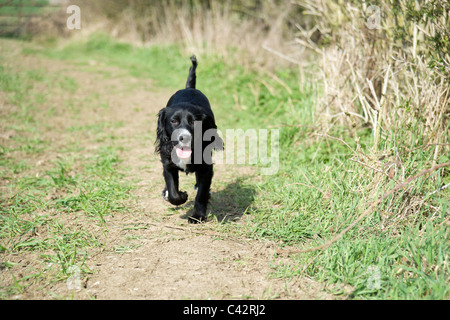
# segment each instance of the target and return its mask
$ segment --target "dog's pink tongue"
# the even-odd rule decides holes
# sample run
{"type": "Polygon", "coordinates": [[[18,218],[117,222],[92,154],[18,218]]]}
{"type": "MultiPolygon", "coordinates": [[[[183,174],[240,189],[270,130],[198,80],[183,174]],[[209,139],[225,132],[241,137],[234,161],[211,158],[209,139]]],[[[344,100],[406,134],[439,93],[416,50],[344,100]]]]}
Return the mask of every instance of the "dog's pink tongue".
{"type": "Polygon", "coordinates": [[[186,149],[176,148],[176,152],[178,157],[183,159],[187,158],[191,156],[192,150],[187,148],[186,149]]]}

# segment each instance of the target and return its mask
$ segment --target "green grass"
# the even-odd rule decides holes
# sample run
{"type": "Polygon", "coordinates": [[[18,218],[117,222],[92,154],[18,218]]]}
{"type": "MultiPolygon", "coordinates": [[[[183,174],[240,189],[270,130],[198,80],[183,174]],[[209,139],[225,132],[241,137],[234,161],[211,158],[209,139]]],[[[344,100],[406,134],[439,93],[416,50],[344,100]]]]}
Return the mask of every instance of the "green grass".
{"type": "Polygon", "coordinates": [[[8,36],[17,35],[16,33],[23,27],[28,18],[32,16],[36,16],[48,13],[53,12],[59,8],[54,6],[49,6],[49,0],[14,0],[10,2],[8,1],[3,1],[2,4],[7,4],[0,7],[0,23],[2,26],[0,33],[3,36],[8,36]]]}
{"type": "Polygon", "coordinates": [[[47,0],[13,0],[12,2],[8,2],[8,5],[0,7],[0,13],[6,15],[18,15],[20,10],[20,5],[22,5],[22,12],[24,15],[41,12],[43,7],[47,6],[50,2],[47,0]]]}
{"type": "MultiPolygon", "coordinates": [[[[102,247],[105,241],[104,235],[106,231],[104,217],[119,212],[127,211],[126,200],[130,198],[130,186],[121,181],[122,175],[117,172],[115,168],[118,159],[113,148],[102,148],[99,152],[86,161],[83,169],[75,174],[70,174],[72,165],[80,159],[62,159],[55,162],[52,167],[41,177],[26,176],[14,179],[10,186],[12,194],[7,201],[3,201],[0,219],[0,227],[1,251],[10,254],[19,254],[26,251],[33,251],[38,255],[44,269],[40,273],[48,271],[47,265],[51,266],[54,273],[53,277],[63,280],[68,278],[67,269],[71,266],[78,266],[84,274],[90,273],[89,268],[84,264],[90,249],[102,247]],[[100,231],[93,233],[89,225],[93,223],[98,225],[100,231]],[[72,220],[91,221],[90,223],[80,223],[81,227],[72,224],[72,220]],[[72,218],[67,221],[67,216],[72,218]]],[[[28,278],[18,281],[28,283],[28,278]]],[[[9,263],[5,260],[4,265],[9,263]]]]}
{"type": "MultiPolygon", "coordinates": [[[[3,202],[0,217],[0,236],[1,242],[0,251],[9,254],[19,254],[23,252],[34,252],[39,258],[41,266],[34,266],[37,272],[33,277],[42,278],[42,274],[52,272],[51,281],[65,280],[71,275],[67,272],[71,266],[78,266],[84,276],[92,272],[85,262],[92,249],[103,247],[106,241],[105,234],[107,230],[105,226],[105,217],[115,213],[127,211],[126,201],[131,197],[130,193],[131,187],[120,180],[122,175],[118,173],[115,167],[119,160],[115,154],[115,150],[111,148],[103,148],[86,161],[82,170],[73,175],[69,173],[74,162],[80,159],[62,159],[55,162],[53,166],[41,177],[26,176],[14,179],[10,186],[13,195],[3,202]],[[98,226],[97,231],[92,233],[92,222],[98,226]]],[[[32,283],[30,276],[17,280],[17,288],[25,288],[32,283]]],[[[2,288],[8,295],[13,288],[2,288]]],[[[2,261],[3,265],[7,268],[8,261],[2,261]]]]}
{"type": "MultiPolygon", "coordinates": [[[[258,180],[250,178],[238,181],[229,188],[225,187],[221,197],[241,197],[236,207],[246,213],[242,223],[224,222],[216,226],[224,232],[234,232],[258,239],[271,239],[283,246],[307,248],[323,244],[335,236],[359,216],[377,198],[394,186],[395,182],[352,160],[352,151],[340,141],[316,136],[315,104],[321,89],[312,85],[299,87],[297,72],[290,70],[279,70],[275,78],[263,73],[245,70],[237,64],[225,62],[214,55],[199,60],[197,87],[211,99],[219,129],[280,128],[280,165],[278,173],[258,180]]],[[[330,291],[357,299],[446,299],[450,296],[448,255],[450,251],[448,220],[449,189],[433,193],[441,186],[449,183],[448,168],[420,178],[409,187],[390,196],[368,216],[327,249],[292,256],[294,263],[274,266],[274,276],[290,278],[301,275],[308,275],[329,285],[330,291]],[[350,292],[344,285],[351,286],[350,292]]],[[[3,245],[3,250],[31,250],[51,245],[56,248],[58,243],[26,237],[33,228],[50,223],[48,217],[38,216],[25,220],[19,217],[45,207],[52,207],[61,212],[80,212],[102,225],[105,213],[124,210],[123,196],[128,187],[120,183],[115,167],[118,161],[113,148],[105,147],[89,160],[75,176],[68,174],[75,159],[66,159],[55,164],[44,178],[23,177],[15,182],[16,189],[34,191],[18,193],[5,207],[7,211],[3,238],[11,241],[3,245]],[[64,196],[48,201],[42,200],[42,192],[56,186],[65,188],[64,196]],[[105,175],[111,178],[98,178],[105,175]]],[[[190,61],[176,46],[156,46],[140,48],[118,42],[103,35],[94,35],[85,41],[71,42],[61,49],[27,49],[26,54],[40,54],[50,58],[68,60],[87,70],[97,70],[88,61],[95,60],[106,66],[113,66],[132,76],[154,79],[158,85],[175,90],[183,87],[190,61]]],[[[416,126],[400,128],[383,136],[378,148],[386,151],[386,164],[397,154],[402,161],[394,179],[405,179],[432,165],[434,149],[420,147],[426,144],[418,121],[416,126]]],[[[86,233],[68,234],[69,248],[52,258],[62,266],[73,264],[83,266],[83,249],[75,250],[79,246],[99,246],[102,242],[86,233]]],[[[343,139],[356,151],[358,138],[361,151],[369,155],[374,141],[369,128],[349,128],[334,126],[328,134],[343,139]]],[[[24,103],[28,85],[10,74],[0,76],[11,99],[24,103]]],[[[25,172],[30,164],[4,159],[11,172],[25,172]]],[[[39,141],[33,141],[31,151],[40,152],[39,141]]],[[[116,247],[117,252],[126,252],[131,247],[125,245],[116,247]]],[[[99,135],[101,127],[93,126],[88,129],[99,135]]],[[[448,154],[443,154],[436,163],[448,161],[448,154]]],[[[56,233],[57,225],[48,229],[56,233]]],[[[71,127],[74,132],[81,128],[71,127]]]]}
{"type": "MultiPolygon", "coordinates": [[[[108,135],[108,129],[120,127],[121,123],[82,124],[66,127],[56,128],[50,123],[52,116],[41,112],[48,105],[47,94],[36,100],[42,84],[46,85],[49,92],[56,89],[72,94],[77,86],[73,79],[61,75],[41,72],[40,70],[16,72],[1,66],[0,72],[1,89],[5,94],[5,102],[15,107],[1,120],[6,130],[14,130],[10,139],[3,139],[0,151],[0,174],[2,181],[2,191],[0,213],[0,267],[4,276],[10,275],[13,279],[13,286],[0,283],[0,299],[23,293],[29,286],[37,284],[45,291],[48,284],[60,281],[66,281],[72,274],[75,267],[79,270],[82,279],[93,272],[86,262],[91,253],[105,247],[107,230],[105,223],[105,217],[128,211],[128,201],[132,198],[130,192],[132,186],[123,181],[124,174],[118,169],[121,161],[118,155],[123,147],[117,146],[113,135],[108,135]],[[50,129],[63,137],[65,132],[79,136],[85,132],[93,131],[95,143],[102,142],[94,151],[89,152],[73,143],[68,143],[63,149],[44,138],[42,133],[50,129]],[[8,258],[26,253],[30,261],[22,265],[23,269],[20,277],[7,271],[17,265],[8,258]],[[49,152],[55,156],[46,157],[49,152]]],[[[75,105],[73,110],[58,106],[68,111],[67,115],[79,113],[83,105],[75,105]]]]}

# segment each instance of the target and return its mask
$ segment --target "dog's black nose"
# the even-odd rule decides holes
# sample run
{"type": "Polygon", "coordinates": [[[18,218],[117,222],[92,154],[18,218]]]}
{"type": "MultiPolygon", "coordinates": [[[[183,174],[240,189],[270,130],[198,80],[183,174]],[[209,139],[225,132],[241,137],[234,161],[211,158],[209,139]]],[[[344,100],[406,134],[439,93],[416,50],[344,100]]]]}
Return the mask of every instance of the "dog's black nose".
{"type": "Polygon", "coordinates": [[[178,143],[183,145],[184,146],[190,145],[190,144],[192,140],[192,134],[186,129],[182,128],[180,129],[176,129],[172,134],[172,141],[178,142],[178,143]]]}
{"type": "Polygon", "coordinates": [[[180,135],[178,139],[180,141],[178,142],[189,143],[191,139],[191,136],[187,134],[184,134],[180,135]]]}

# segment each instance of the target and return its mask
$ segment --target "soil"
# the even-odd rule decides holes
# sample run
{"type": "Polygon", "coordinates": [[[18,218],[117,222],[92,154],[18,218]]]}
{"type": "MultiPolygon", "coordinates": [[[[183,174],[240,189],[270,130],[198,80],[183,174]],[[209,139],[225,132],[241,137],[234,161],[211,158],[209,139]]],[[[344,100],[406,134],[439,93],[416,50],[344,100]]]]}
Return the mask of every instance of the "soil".
{"type": "MultiPolygon", "coordinates": [[[[66,130],[69,126],[79,123],[122,123],[112,130],[116,140],[114,144],[124,146],[119,155],[126,180],[137,187],[132,190],[133,198],[126,213],[118,213],[106,217],[106,227],[105,246],[89,255],[86,263],[94,273],[82,276],[81,287],[69,289],[68,282],[62,281],[42,287],[42,283],[30,285],[24,293],[10,298],[25,299],[52,299],[56,298],[95,299],[330,299],[337,298],[323,291],[323,285],[305,277],[287,279],[275,277],[275,266],[292,263],[289,259],[276,256],[277,244],[273,242],[249,239],[217,228],[219,221],[226,219],[235,224],[248,223],[249,217],[244,212],[251,204],[255,191],[241,183],[244,179],[259,179],[253,167],[222,165],[215,167],[210,208],[216,215],[206,223],[197,225],[188,224],[187,219],[192,210],[194,176],[180,175],[181,189],[188,191],[190,200],[183,206],[173,207],[160,196],[164,185],[161,164],[153,146],[156,126],[156,114],[166,103],[173,90],[157,88],[151,80],[132,78],[122,70],[103,66],[101,62],[92,60],[88,66],[81,67],[75,63],[51,60],[33,55],[23,55],[20,48],[10,43],[6,45],[12,49],[5,54],[5,43],[0,43],[7,66],[20,70],[45,70],[50,74],[57,74],[73,78],[78,86],[71,94],[52,86],[53,94],[46,99],[41,121],[48,121],[45,108],[58,106],[68,99],[80,102],[93,96],[100,97],[109,108],[102,108],[94,105],[83,107],[81,116],[72,119],[65,110],[58,110],[52,114],[51,123],[42,133],[42,139],[50,141],[56,146],[49,153],[34,155],[36,174],[45,169],[58,155],[58,147],[77,142],[84,153],[99,147],[88,133],[73,133],[66,130]],[[239,202],[233,199],[232,194],[245,195],[239,202]]],[[[25,252],[7,258],[19,264],[10,271],[16,273],[16,269],[32,263],[38,258],[30,253],[25,252]]],[[[87,219],[70,216],[58,216],[64,223],[84,227],[90,222],[94,233],[97,227],[87,219]]],[[[15,134],[2,123],[1,130],[2,144],[15,134]]],[[[10,277],[0,274],[0,281],[10,282],[10,277]]]]}

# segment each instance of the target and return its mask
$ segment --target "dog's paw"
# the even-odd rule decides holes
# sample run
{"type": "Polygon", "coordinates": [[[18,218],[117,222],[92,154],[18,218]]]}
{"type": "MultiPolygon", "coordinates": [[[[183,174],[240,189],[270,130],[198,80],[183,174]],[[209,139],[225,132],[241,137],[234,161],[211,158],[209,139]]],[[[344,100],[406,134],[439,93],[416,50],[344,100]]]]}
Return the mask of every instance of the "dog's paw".
{"type": "Polygon", "coordinates": [[[188,218],[188,222],[194,224],[201,223],[206,221],[206,214],[207,213],[203,212],[197,208],[194,208],[194,211],[192,216],[188,218]]]}
{"type": "Polygon", "coordinates": [[[187,201],[188,197],[188,196],[187,192],[181,191],[180,190],[179,195],[180,199],[181,197],[182,203],[185,203],[187,201]]]}
{"type": "Polygon", "coordinates": [[[179,205],[183,204],[187,201],[188,197],[188,196],[187,192],[180,191],[177,197],[174,197],[169,194],[168,197],[168,201],[173,205],[179,205]]]}
{"type": "Polygon", "coordinates": [[[190,217],[189,216],[188,221],[189,223],[194,224],[206,222],[206,216],[198,216],[194,215],[190,217]]]}
{"type": "Polygon", "coordinates": [[[163,196],[164,200],[169,201],[169,194],[168,190],[164,189],[166,190],[163,190],[162,195],[163,196]]]}

